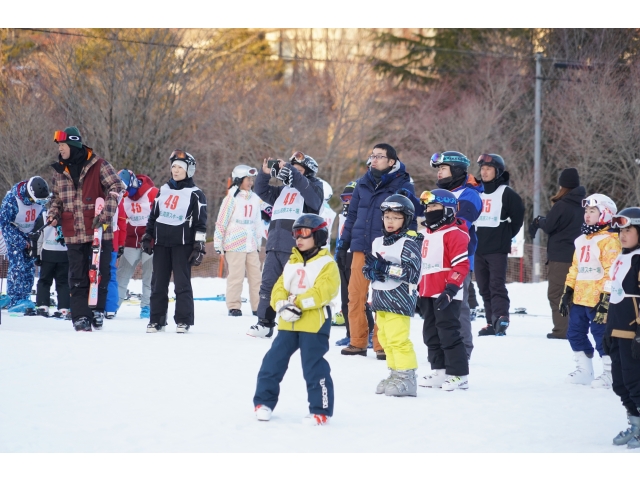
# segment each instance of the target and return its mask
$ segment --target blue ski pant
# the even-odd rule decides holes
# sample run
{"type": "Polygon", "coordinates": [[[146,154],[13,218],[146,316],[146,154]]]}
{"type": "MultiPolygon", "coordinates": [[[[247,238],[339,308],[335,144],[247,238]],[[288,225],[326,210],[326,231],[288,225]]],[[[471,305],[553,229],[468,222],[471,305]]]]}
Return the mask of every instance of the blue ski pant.
{"type": "Polygon", "coordinates": [[[595,317],[596,313],[594,308],[575,304],[570,307],[567,338],[573,351],[584,351],[587,356],[593,356],[594,348],[587,335],[590,330],[595,342],[595,347],[601,358],[604,354],[603,348],[603,338],[606,328],[606,324],[598,324],[593,321],[595,317]]]}
{"type": "Polygon", "coordinates": [[[119,298],[117,276],[117,269],[116,265],[117,259],[117,252],[111,252],[110,273],[110,280],[108,285],[108,289],[105,307],[105,312],[116,312],[118,309],[119,298]]]}
{"type": "MultiPolygon", "coordinates": [[[[70,306],[72,315],[74,321],[82,317],[91,318],[92,312],[88,305],[89,283],[89,271],[91,264],[92,251],[91,242],[84,243],[67,244],[68,251],[69,265],[70,306]]],[[[100,257],[99,270],[101,275],[98,291],[98,302],[94,310],[104,312],[105,308],[108,286],[111,275],[110,265],[112,248],[112,240],[107,241],[103,241],[100,257]]]]}
{"type": "Polygon", "coordinates": [[[329,351],[329,341],[330,319],[327,319],[318,333],[313,333],[279,330],[270,349],[265,356],[258,374],[256,390],[253,400],[254,406],[265,405],[273,410],[277,404],[280,391],[280,384],[287,370],[291,356],[299,349],[302,363],[302,368],[307,387],[309,407],[309,413],[333,416],[334,400],[334,389],[329,364],[323,356],[329,351]]]}
{"type": "Polygon", "coordinates": [[[25,300],[30,300],[34,282],[35,269],[34,260],[24,249],[13,250],[8,245],[8,261],[7,294],[10,298],[10,303],[6,306],[9,308],[25,300]]]}

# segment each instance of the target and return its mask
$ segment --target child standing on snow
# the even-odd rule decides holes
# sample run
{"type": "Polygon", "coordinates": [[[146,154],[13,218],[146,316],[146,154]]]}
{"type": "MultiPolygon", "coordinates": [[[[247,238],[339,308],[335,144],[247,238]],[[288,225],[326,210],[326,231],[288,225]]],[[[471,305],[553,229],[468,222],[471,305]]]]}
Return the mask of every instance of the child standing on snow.
{"type": "Polygon", "coordinates": [[[620,240],[622,251],[610,269],[611,289],[610,303],[605,336],[605,348],[611,359],[612,381],[613,390],[620,398],[627,411],[627,415],[630,426],[626,431],[622,432],[612,440],[615,445],[627,444],[627,448],[640,448],[640,316],[639,312],[640,286],[640,207],[625,208],[612,218],[612,226],[620,229],[620,240]]]}
{"type": "Polygon", "coordinates": [[[415,210],[411,200],[401,195],[395,194],[386,198],[379,207],[383,214],[383,235],[373,240],[371,252],[366,253],[363,274],[372,284],[373,293],[372,302],[372,310],[376,312],[376,321],[378,328],[378,338],[386,354],[386,359],[390,374],[388,378],[380,381],[376,389],[376,394],[384,394],[388,396],[416,396],[417,392],[415,372],[417,368],[417,360],[413,345],[409,338],[411,317],[415,311],[417,296],[417,285],[420,279],[420,253],[423,237],[408,228],[414,217],[415,210]]]}
{"type": "Polygon", "coordinates": [[[330,302],[337,294],[340,286],[338,268],[328,250],[321,248],[326,244],[329,233],[323,218],[314,214],[304,214],[294,222],[292,229],[296,244],[282,274],[275,284],[271,293],[271,306],[279,317],[278,334],[264,358],[258,375],[256,391],[253,399],[257,420],[268,421],[278,401],[280,386],[292,355],[300,348],[303,373],[307,386],[310,413],[303,419],[303,423],[315,426],[326,424],[333,413],[334,395],[329,363],[323,358],[329,348],[329,337],[331,322],[330,302]]]}
{"type": "Polygon", "coordinates": [[[419,286],[418,308],[423,319],[423,339],[428,348],[428,358],[433,372],[421,379],[420,386],[431,388],[441,388],[447,391],[458,389],[468,390],[469,359],[461,333],[460,312],[463,294],[461,288],[469,270],[468,248],[469,238],[464,221],[457,219],[458,201],[454,193],[443,189],[423,192],[420,199],[426,207],[424,224],[427,228],[422,247],[422,276],[419,286]]]}
{"type": "Polygon", "coordinates": [[[565,287],[559,308],[560,314],[564,317],[569,316],[567,336],[578,368],[565,379],[567,383],[590,385],[595,388],[611,388],[611,358],[603,352],[602,340],[605,331],[611,284],[609,277],[609,269],[622,249],[617,234],[610,231],[612,217],[618,211],[615,203],[606,195],[594,194],[582,200],[582,205],[585,209],[582,233],[574,242],[575,246],[573,261],[565,281],[565,287]],[[587,335],[590,329],[603,364],[603,374],[594,380],[592,360],[594,349],[587,335]]]}
{"type": "Polygon", "coordinates": [[[201,265],[205,251],[207,211],[205,194],[195,185],[193,178],[196,167],[195,157],[183,150],[174,150],[170,157],[172,179],[161,187],[149,217],[145,233],[142,238],[142,249],[149,255],[153,255],[152,293],[150,299],[150,320],[147,326],[147,333],[163,332],[167,323],[168,291],[171,275],[173,274],[176,299],[174,319],[177,333],[187,333],[194,322],[194,311],[193,292],[191,282],[191,267],[201,265]]]}
{"type": "Polygon", "coordinates": [[[233,184],[221,204],[216,222],[216,227],[214,235],[214,249],[220,255],[225,257],[228,265],[228,275],[226,285],[226,304],[229,316],[242,316],[241,305],[241,294],[246,271],[249,287],[249,295],[252,311],[255,316],[258,310],[261,275],[259,254],[262,239],[261,200],[253,191],[254,179],[257,175],[257,169],[244,165],[237,165],[232,172],[232,178],[233,184]]]}

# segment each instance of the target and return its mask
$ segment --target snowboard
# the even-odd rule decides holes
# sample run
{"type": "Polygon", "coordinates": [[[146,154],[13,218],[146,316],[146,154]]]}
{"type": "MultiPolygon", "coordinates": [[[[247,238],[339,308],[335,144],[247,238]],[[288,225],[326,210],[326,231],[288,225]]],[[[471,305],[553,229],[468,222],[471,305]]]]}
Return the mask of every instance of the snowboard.
{"type": "MultiPolygon", "coordinates": [[[[98,225],[98,227],[94,229],[94,236],[92,244],[92,258],[89,273],[89,277],[90,285],[89,290],[88,303],[90,308],[96,308],[98,301],[98,289],[101,277],[99,269],[102,244],[102,237],[105,225],[98,225]]],[[[103,198],[97,198],[95,205],[95,216],[97,217],[102,212],[105,203],[103,198]]]]}

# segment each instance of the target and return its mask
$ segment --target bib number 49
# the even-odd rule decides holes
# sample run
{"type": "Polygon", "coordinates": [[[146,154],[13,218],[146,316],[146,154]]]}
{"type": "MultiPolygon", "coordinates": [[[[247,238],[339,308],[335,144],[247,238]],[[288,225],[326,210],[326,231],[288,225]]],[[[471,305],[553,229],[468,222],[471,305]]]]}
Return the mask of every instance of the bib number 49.
{"type": "Polygon", "coordinates": [[[178,202],[180,197],[178,196],[173,195],[169,195],[167,199],[164,203],[164,205],[167,209],[174,210],[176,209],[178,202]]]}

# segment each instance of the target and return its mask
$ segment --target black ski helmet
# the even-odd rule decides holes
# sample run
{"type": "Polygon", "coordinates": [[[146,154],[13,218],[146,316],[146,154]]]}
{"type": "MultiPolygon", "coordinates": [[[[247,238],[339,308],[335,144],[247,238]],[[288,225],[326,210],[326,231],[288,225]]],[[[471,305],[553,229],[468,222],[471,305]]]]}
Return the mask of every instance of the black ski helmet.
{"type": "Polygon", "coordinates": [[[318,163],[311,157],[303,153],[304,152],[297,151],[290,157],[289,161],[292,165],[297,164],[301,165],[305,171],[304,175],[308,177],[315,176],[318,171],[318,163]]]}
{"type": "Polygon", "coordinates": [[[621,229],[626,228],[630,226],[634,227],[638,233],[640,238],[640,207],[627,207],[616,214],[612,216],[612,222],[611,220],[612,227],[621,229]]]}
{"type": "Polygon", "coordinates": [[[320,248],[327,244],[329,234],[326,220],[320,216],[315,214],[304,214],[295,221],[292,228],[292,235],[298,229],[306,228],[310,229],[313,236],[315,245],[320,248]]]}
{"type": "Polygon", "coordinates": [[[34,176],[29,179],[27,183],[27,191],[30,198],[33,202],[43,205],[47,203],[50,193],[49,187],[46,181],[42,177],[38,176],[34,176]]]}
{"type": "Polygon", "coordinates": [[[482,153],[479,157],[477,161],[479,167],[486,166],[491,166],[495,168],[496,172],[496,178],[500,177],[504,173],[505,169],[505,162],[503,158],[499,155],[495,154],[486,154],[482,153]]]}
{"type": "Polygon", "coordinates": [[[382,231],[385,236],[389,234],[384,227],[384,212],[390,211],[402,213],[404,217],[404,221],[400,231],[403,232],[408,230],[409,226],[415,215],[415,208],[412,202],[405,196],[398,194],[393,194],[385,199],[381,204],[380,209],[383,213],[383,226],[382,231]]]}
{"type": "Polygon", "coordinates": [[[441,165],[448,165],[451,167],[460,167],[463,171],[467,171],[470,164],[469,159],[463,154],[459,152],[455,151],[445,151],[445,152],[433,154],[430,160],[430,163],[433,168],[437,168],[441,165]]]}
{"type": "Polygon", "coordinates": [[[187,178],[192,178],[195,173],[196,167],[196,161],[194,157],[186,151],[180,150],[174,150],[170,157],[170,162],[172,167],[174,162],[180,162],[185,164],[183,166],[187,174],[187,178]]]}

